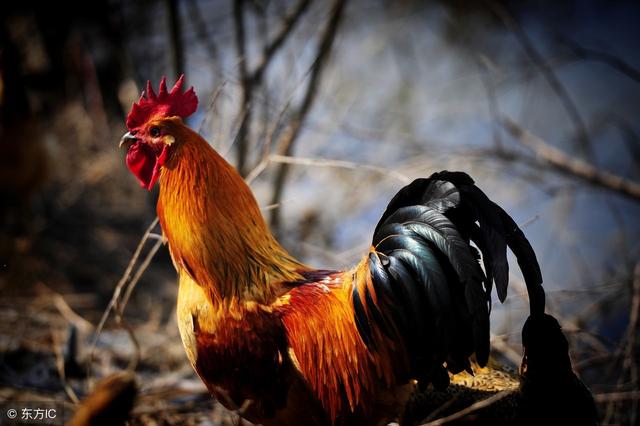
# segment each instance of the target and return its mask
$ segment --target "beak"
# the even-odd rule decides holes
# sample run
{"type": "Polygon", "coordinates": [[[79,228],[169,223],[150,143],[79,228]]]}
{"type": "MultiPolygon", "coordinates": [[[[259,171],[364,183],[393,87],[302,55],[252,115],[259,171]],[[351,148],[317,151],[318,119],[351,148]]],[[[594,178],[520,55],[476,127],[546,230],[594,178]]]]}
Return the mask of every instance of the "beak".
{"type": "Polygon", "coordinates": [[[119,148],[122,148],[124,145],[128,149],[132,144],[138,141],[138,138],[137,138],[129,132],[126,132],[122,137],[119,143],[119,148]]]}

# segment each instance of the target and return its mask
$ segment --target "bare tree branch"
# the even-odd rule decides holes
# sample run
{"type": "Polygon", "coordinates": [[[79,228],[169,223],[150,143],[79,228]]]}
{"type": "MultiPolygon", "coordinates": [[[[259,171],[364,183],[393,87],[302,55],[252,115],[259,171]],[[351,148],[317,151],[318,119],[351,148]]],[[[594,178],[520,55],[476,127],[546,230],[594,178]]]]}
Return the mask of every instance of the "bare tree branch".
{"type": "Polygon", "coordinates": [[[639,83],[640,83],[640,71],[618,57],[610,53],[598,50],[583,47],[573,40],[566,37],[560,37],[560,41],[568,47],[577,58],[587,60],[599,62],[607,65],[625,75],[629,78],[639,83]]]}
{"type": "Polygon", "coordinates": [[[298,21],[307,9],[311,2],[310,0],[300,0],[287,15],[283,18],[277,34],[271,42],[265,47],[263,55],[255,70],[253,72],[251,78],[255,81],[261,81],[264,72],[274,56],[287,38],[298,21]]]}
{"type": "MultiPolygon", "coordinates": [[[[268,165],[272,146],[275,134],[281,126],[284,118],[291,105],[294,95],[305,80],[306,76],[298,82],[290,93],[284,105],[281,107],[277,117],[268,128],[265,137],[265,141],[263,145],[263,153],[260,161],[248,174],[245,180],[249,185],[261,174],[268,165]]],[[[273,204],[277,206],[278,204],[273,204]]]]}
{"type": "Polygon", "coordinates": [[[616,192],[631,198],[637,201],[640,200],[640,183],[635,182],[610,172],[604,171],[582,160],[572,157],[565,153],[524,129],[507,117],[503,117],[501,123],[508,132],[516,139],[525,146],[532,150],[538,158],[543,160],[559,171],[580,179],[592,185],[616,192]]]}
{"type": "Polygon", "coordinates": [[[618,402],[628,400],[636,400],[634,401],[640,400],[640,391],[630,391],[628,392],[618,392],[595,394],[593,396],[595,401],[599,403],[604,402],[609,402],[613,401],[618,402]]]}
{"type": "Polygon", "coordinates": [[[518,41],[529,58],[540,71],[549,85],[556,94],[566,111],[574,125],[576,136],[575,140],[578,144],[578,149],[591,161],[593,162],[594,156],[589,135],[588,129],[575,103],[567,90],[556,75],[553,69],[538,51],[524,30],[519,24],[508,10],[501,4],[492,0],[488,0],[487,3],[493,11],[510,31],[512,31],[518,41]]]}
{"type": "Polygon", "coordinates": [[[627,149],[630,156],[629,158],[633,163],[635,169],[636,175],[640,174],[640,137],[629,121],[624,117],[614,112],[608,112],[596,115],[590,124],[592,131],[592,135],[598,135],[598,132],[602,132],[610,129],[614,129],[618,131],[627,149]]]}
{"type": "MultiPolygon", "coordinates": [[[[343,12],[346,0],[336,0],[332,7],[332,12],[321,38],[316,57],[311,67],[310,77],[306,92],[301,104],[289,127],[280,141],[277,151],[278,155],[290,156],[295,142],[315,98],[322,73],[322,70],[331,49],[343,12]]],[[[274,189],[271,204],[278,204],[281,198],[288,173],[288,164],[282,164],[276,173],[274,181],[274,189]]],[[[280,222],[280,209],[273,209],[271,216],[271,225],[274,230],[278,230],[280,222]]]]}
{"type": "Polygon", "coordinates": [[[245,175],[245,167],[247,151],[248,147],[247,136],[251,120],[251,108],[253,89],[253,80],[249,77],[248,64],[248,60],[246,48],[246,36],[244,22],[244,0],[233,0],[233,12],[235,28],[235,40],[237,52],[239,59],[239,74],[242,91],[242,97],[238,116],[242,117],[234,143],[237,150],[237,168],[242,177],[245,175]]]}
{"type": "Polygon", "coordinates": [[[178,0],[168,0],[167,5],[170,31],[169,33],[171,41],[172,64],[174,73],[175,73],[176,77],[185,71],[184,66],[184,51],[182,45],[181,38],[182,34],[180,18],[178,0]]]}
{"type": "Polygon", "coordinates": [[[239,74],[242,91],[242,98],[238,115],[242,117],[234,143],[237,150],[237,168],[242,177],[246,176],[247,172],[248,135],[252,120],[253,100],[256,88],[261,85],[264,73],[274,56],[290,34],[295,25],[308,7],[310,0],[300,0],[293,10],[284,17],[279,30],[273,41],[266,46],[261,60],[254,71],[250,73],[246,45],[246,34],[244,24],[244,0],[234,0],[234,6],[235,40],[238,57],[240,58],[239,67],[239,74]]]}

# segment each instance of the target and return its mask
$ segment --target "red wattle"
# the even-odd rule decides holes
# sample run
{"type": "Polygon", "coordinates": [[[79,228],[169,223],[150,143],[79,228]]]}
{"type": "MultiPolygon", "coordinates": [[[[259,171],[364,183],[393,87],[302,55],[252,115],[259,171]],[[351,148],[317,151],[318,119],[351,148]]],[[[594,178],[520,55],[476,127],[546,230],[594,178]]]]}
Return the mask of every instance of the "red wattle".
{"type": "Polygon", "coordinates": [[[158,156],[154,149],[145,143],[137,142],[130,146],[126,156],[126,163],[131,172],[136,176],[143,188],[151,190],[159,178],[161,167],[166,161],[168,146],[165,145],[158,156]]]}

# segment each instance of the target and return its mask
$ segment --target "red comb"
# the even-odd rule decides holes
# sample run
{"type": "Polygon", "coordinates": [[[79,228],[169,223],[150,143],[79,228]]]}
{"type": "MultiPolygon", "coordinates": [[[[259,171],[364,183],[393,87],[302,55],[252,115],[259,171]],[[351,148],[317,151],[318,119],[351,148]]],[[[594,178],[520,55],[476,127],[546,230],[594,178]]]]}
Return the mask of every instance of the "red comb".
{"type": "Polygon", "coordinates": [[[167,92],[166,81],[166,77],[162,78],[157,96],[154,92],[150,81],[147,82],[146,91],[143,91],[138,102],[134,103],[126,121],[127,128],[131,130],[143,124],[152,117],[158,117],[179,116],[185,119],[197,110],[198,99],[192,86],[186,92],[182,93],[182,88],[184,81],[184,74],[179,78],[170,92],[167,92]]]}

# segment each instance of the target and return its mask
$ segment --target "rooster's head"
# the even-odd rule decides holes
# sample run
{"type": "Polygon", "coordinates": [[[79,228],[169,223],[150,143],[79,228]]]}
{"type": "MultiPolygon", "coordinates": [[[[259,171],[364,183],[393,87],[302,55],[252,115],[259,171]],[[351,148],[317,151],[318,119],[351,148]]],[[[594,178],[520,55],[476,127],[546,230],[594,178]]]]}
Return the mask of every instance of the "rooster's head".
{"type": "Polygon", "coordinates": [[[160,170],[170,158],[175,145],[179,143],[177,130],[178,126],[182,127],[182,119],[187,117],[194,113],[197,107],[198,99],[192,87],[183,93],[184,74],[182,75],[171,90],[167,91],[166,78],[161,79],[158,94],[154,93],[151,83],[147,82],[146,90],[142,94],[138,102],[133,104],[132,108],[127,118],[126,124],[129,131],[123,136],[120,142],[120,147],[126,146],[128,150],[126,156],[126,164],[139,181],[142,187],[151,190],[160,176],[160,170]]]}

